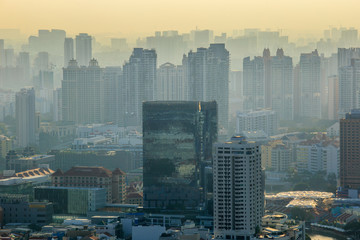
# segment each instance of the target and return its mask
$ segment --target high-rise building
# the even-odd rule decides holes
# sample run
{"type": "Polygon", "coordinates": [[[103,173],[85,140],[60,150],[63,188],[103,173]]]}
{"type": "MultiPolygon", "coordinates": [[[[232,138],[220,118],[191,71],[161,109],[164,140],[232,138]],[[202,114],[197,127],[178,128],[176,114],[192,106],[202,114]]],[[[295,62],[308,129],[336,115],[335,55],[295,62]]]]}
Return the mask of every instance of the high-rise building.
{"type": "Polygon", "coordinates": [[[360,77],[360,48],[353,48],[347,49],[343,48],[339,48],[338,53],[339,91],[339,110],[340,118],[344,117],[346,113],[350,112],[352,108],[353,109],[360,107],[359,93],[360,89],[360,83],[359,85],[360,77]]]}
{"type": "Polygon", "coordinates": [[[271,108],[277,113],[280,120],[293,120],[294,111],[293,110],[294,103],[293,98],[293,86],[294,88],[293,79],[293,69],[292,58],[284,55],[283,49],[278,49],[275,57],[271,57],[270,75],[271,81],[271,97],[270,95],[271,108]]]}
{"type": "Polygon", "coordinates": [[[122,120],[119,114],[121,111],[121,95],[120,89],[121,87],[122,71],[120,67],[105,67],[103,71],[104,93],[104,122],[112,122],[117,124],[121,124],[122,120]]]}
{"type": "Polygon", "coordinates": [[[78,62],[80,66],[88,66],[89,62],[92,58],[92,37],[90,36],[86,33],[80,33],[80,34],[76,36],[76,59],[78,62]]]}
{"type": "Polygon", "coordinates": [[[180,64],[180,67],[170,63],[166,63],[162,65],[157,69],[157,93],[156,100],[172,101],[173,100],[185,100],[185,84],[184,79],[183,68],[180,64]]]}
{"type": "Polygon", "coordinates": [[[88,67],[83,66],[79,67],[76,60],[71,60],[68,67],[63,69],[62,92],[62,116],[64,121],[72,121],[78,124],[99,123],[103,122],[104,113],[103,103],[104,105],[103,88],[103,80],[102,75],[103,69],[99,67],[98,62],[94,59],[92,59],[88,67]]]}
{"type": "Polygon", "coordinates": [[[242,132],[247,131],[258,131],[262,130],[263,131],[269,136],[275,135],[277,133],[278,125],[279,125],[276,112],[275,112],[271,110],[266,109],[262,110],[249,112],[238,112],[237,115],[237,122],[236,129],[238,134],[242,134],[242,132]]]}
{"type": "Polygon", "coordinates": [[[300,115],[304,117],[316,118],[321,119],[321,75],[320,77],[321,69],[321,63],[319,55],[316,49],[314,52],[301,54],[300,59],[300,76],[301,100],[300,115]]]}
{"type": "Polygon", "coordinates": [[[73,38],[65,38],[64,45],[64,67],[67,67],[70,60],[74,59],[74,43],[73,38]]]}
{"type": "Polygon", "coordinates": [[[128,62],[124,63],[123,69],[122,90],[121,94],[124,98],[121,102],[125,105],[121,106],[120,119],[123,119],[125,126],[131,125],[140,126],[142,119],[142,102],[146,101],[150,101],[155,98],[156,90],[156,77],[157,55],[155,50],[151,50],[140,48],[135,48],[128,62]]]}
{"type": "Polygon", "coordinates": [[[14,49],[10,48],[12,49],[5,49],[4,52],[4,65],[7,67],[14,67],[15,65],[15,56],[14,49]]]}
{"type": "Polygon", "coordinates": [[[217,139],[217,105],[215,101],[211,102],[179,101],[155,101],[153,102],[144,102],[143,107],[143,154],[144,168],[143,172],[144,192],[144,208],[149,209],[184,210],[203,210],[206,206],[207,201],[206,194],[210,190],[206,171],[206,167],[211,166],[212,158],[212,145],[217,139]]]}
{"type": "Polygon", "coordinates": [[[46,200],[54,204],[54,214],[66,214],[81,215],[85,215],[89,212],[93,212],[106,206],[106,189],[102,188],[94,187],[90,188],[80,187],[59,187],[45,186],[41,186],[34,188],[34,198],[38,200],[46,200]]]}
{"type": "Polygon", "coordinates": [[[5,52],[4,39],[0,39],[0,67],[6,65],[4,64],[5,52]]]}
{"type": "Polygon", "coordinates": [[[18,56],[17,62],[17,66],[19,70],[22,74],[22,79],[21,84],[24,86],[29,86],[33,84],[31,84],[30,71],[30,60],[29,53],[27,52],[20,52],[18,56]]]}
{"type": "Polygon", "coordinates": [[[264,61],[262,57],[255,57],[252,61],[249,57],[243,59],[243,89],[244,103],[243,109],[246,111],[256,110],[261,109],[265,107],[265,84],[264,65],[264,61]]]}
{"type": "Polygon", "coordinates": [[[58,88],[53,91],[53,121],[62,121],[62,89],[60,88],[58,88]]]}
{"type": "Polygon", "coordinates": [[[36,137],[35,132],[36,134],[35,107],[35,93],[34,88],[30,88],[26,89],[24,87],[20,92],[16,93],[16,127],[17,145],[21,147],[25,147],[36,144],[36,137]]]}
{"type": "Polygon", "coordinates": [[[252,239],[257,229],[261,227],[262,218],[264,213],[264,179],[261,166],[261,153],[259,143],[251,142],[247,142],[243,137],[237,136],[224,143],[218,143],[214,145],[215,149],[213,164],[213,181],[214,191],[213,195],[214,203],[214,231],[215,239],[252,239]]]}
{"type": "Polygon", "coordinates": [[[188,101],[216,101],[218,104],[219,128],[228,128],[229,102],[229,53],[226,49],[224,44],[210,44],[210,48],[198,48],[196,52],[189,51],[188,56],[184,55],[183,61],[184,71],[186,81],[188,101]]]}
{"type": "Polygon", "coordinates": [[[328,106],[328,119],[331,120],[336,120],[338,119],[339,107],[339,77],[337,76],[329,76],[328,79],[328,100],[327,98],[328,106]]]}
{"type": "Polygon", "coordinates": [[[338,60],[338,68],[349,66],[351,65],[351,59],[356,59],[360,58],[360,48],[338,48],[338,56],[337,54],[338,60]]]}
{"type": "Polygon", "coordinates": [[[344,119],[340,119],[340,186],[344,188],[351,189],[360,189],[360,157],[359,159],[360,149],[359,143],[360,137],[360,109],[354,109],[347,113],[344,119]]]}

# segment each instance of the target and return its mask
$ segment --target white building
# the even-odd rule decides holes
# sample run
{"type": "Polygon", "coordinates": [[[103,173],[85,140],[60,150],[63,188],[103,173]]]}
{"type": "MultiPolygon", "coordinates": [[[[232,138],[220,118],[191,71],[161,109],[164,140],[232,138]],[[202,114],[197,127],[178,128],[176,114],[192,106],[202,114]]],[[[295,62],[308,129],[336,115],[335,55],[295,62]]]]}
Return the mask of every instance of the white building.
{"type": "Polygon", "coordinates": [[[263,110],[248,112],[238,112],[237,115],[237,133],[241,133],[245,131],[257,131],[262,130],[269,136],[275,135],[277,131],[278,125],[278,120],[275,111],[265,109],[263,110]]]}
{"type": "Polygon", "coordinates": [[[321,171],[325,171],[328,175],[333,173],[337,176],[339,175],[340,163],[340,153],[339,142],[335,141],[319,141],[309,140],[298,144],[296,151],[296,166],[299,171],[308,171],[314,173],[321,171]]]}
{"type": "Polygon", "coordinates": [[[331,126],[328,128],[327,129],[327,135],[330,137],[336,137],[340,136],[340,124],[341,123],[337,122],[335,123],[331,126]]]}
{"type": "Polygon", "coordinates": [[[264,212],[264,193],[263,176],[261,168],[261,157],[260,144],[253,142],[247,142],[242,136],[233,137],[229,142],[215,144],[215,150],[213,167],[214,195],[214,233],[216,239],[240,239],[237,237],[245,237],[249,240],[254,234],[256,228],[261,226],[261,223],[264,212]]]}

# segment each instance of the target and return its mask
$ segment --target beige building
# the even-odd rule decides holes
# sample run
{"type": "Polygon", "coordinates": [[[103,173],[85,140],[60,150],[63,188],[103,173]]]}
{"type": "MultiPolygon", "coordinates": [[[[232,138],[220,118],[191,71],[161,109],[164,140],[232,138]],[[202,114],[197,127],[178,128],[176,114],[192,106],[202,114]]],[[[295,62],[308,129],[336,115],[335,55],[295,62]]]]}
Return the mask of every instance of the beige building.
{"type": "Polygon", "coordinates": [[[63,173],[59,168],[52,176],[52,185],[56,187],[77,187],[98,188],[102,188],[106,189],[107,195],[107,203],[124,203],[126,195],[125,177],[125,173],[118,168],[113,171],[111,171],[103,167],[97,167],[79,166],[77,167],[73,167],[69,170],[63,173]]]}

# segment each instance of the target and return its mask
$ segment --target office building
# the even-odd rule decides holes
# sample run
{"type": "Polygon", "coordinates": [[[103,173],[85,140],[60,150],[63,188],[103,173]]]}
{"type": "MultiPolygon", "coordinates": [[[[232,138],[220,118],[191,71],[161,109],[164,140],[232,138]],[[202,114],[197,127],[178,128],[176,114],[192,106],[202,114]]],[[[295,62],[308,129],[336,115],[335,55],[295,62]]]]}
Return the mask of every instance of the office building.
{"type": "Polygon", "coordinates": [[[1,224],[4,225],[10,223],[27,223],[36,224],[41,226],[52,223],[53,211],[53,204],[49,202],[29,202],[29,196],[25,195],[17,194],[0,194],[0,202],[2,218],[1,219],[1,224]]]}
{"type": "Polygon", "coordinates": [[[151,209],[181,210],[185,211],[204,210],[206,207],[206,193],[212,189],[208,189],[205,167],[211,165],[212,157],[212,145],[217,139],[217,105],[215,101],[211,102],[179,101],[155,101],[153,102],[144,102],[143,107],[143,154],[144,168],[143,172],[144,192],[144,209],[151,209]]]}
{"type": "Polygon", "coordinates": [[[261,155],[260,144],[253,142],[247,142],[243,137],[237,136],[224,143],[218,143],[214,145],[215,149],[213,163],[213,181],[214,191],[213,195],[214,203],[214,231],[215,239],[250,239],[254,236],[256,229],[261,227],[262,218],[264,213],[264,181],[261,166],[261,155]]]}
{"type": "Polygon", "coordinates": [[[34,88],[30,88],[26,89],[25,88],[20,91],[16,93],[16,127],[17,145],[20,147],[26,147],[30,145],[36,145],[36,138],[35,107],[35,93],[34,88]]]}
{"type": "Polygon", "coordinates": [[[108,203],[123,203],[125,200],[126,191],[125,184],[125,173],[118,168],[113,171],[111,171],[103,167],[72,167],[71,169],[65,172],[58,170],[52,175],[52,185],[56,187],[75,187],[98,188],[102,188],[106,189],[106,199],[108,203]]]}
{"type": "Polygon", "coordinates": [[[98,62],[94,59],[92,59],[88,67],[83,66],[79,67],[76,60],[71,60],[68,67],[63,69],[62,92],[62,117],[64,121],[71,121],[78,124],[97,123],[103,122],[104,112],[103,103],[104,105],[103,86],[104,88],[102,75],[103,69],[99,67],[98,62]]]}
{"type": "Polygon", "coordinates": [[[274,111],[266,109],[263,109],[263,110],[247,112],[238,112],[237,115],[237,120],[236,131],[240,134],[245,131],[258,131],[262,130],[263,131],[269,136],[275,135],[277,132],[278,126],[278,122],[277,115],[274,111]]]}
{"type": "Polygon", "coordinates": [[[92,37],[90,36],[86,33],[79,33],[81,34],[77,35],[75,40],[76,42],[76,59],[79,65],[82,66],[88,66],[89,64],[89,62],[92,58],[92,37]]]}
{"type": "Polygon", "coordinates": [[[156,100],[167,101],[172,101],[176,100],[178,101],[185,100],[185,91],[186,87],[184,79],[183,67],[180,65],[177,66],[173,64],[169,63],[165,63],[157,69],[157,93],[156,100]]]}
{"type": "Polygon", "coordinates": [[[321,70],[320,65],[320,58],[317,50],[310,53],[305,53],[301,54],[300,59],[300,87],[301,91],[300,102],[300,115],[303,117],[316,118],[321,119],[321,79],[320,74],[321,70]]]}
{"type": "Polygon", "coordinates": [[[219,129],[228,129],[229,109],[229,53],[226,49],[224,44],[210,44],[210,48],[198,48],[196,52],[189,51],[188,56],[184,55],[183,62],[187,93],[187,99],[191,101],[216,101],[218,104],[218,109],[219,129]]]}
{"type": "Polygon", "coordinates": [[[359,156],[360,152],[360,148],[358,143],[360,139],[360,109],[354,109],[346,115],[345,118],[340,120],[340,185],[342,188],[353,189],[360,189],[360,174],[359,176],[360,168],[360,160],[359,156]]]}
{"type": "Polygon", "coordinates": [[[34,188],[34,199],[44,201],[46,200],[53,203],[54,209],[54,214],[64,214],[85,215],[89,212],[93,212],[104,207],[106,203],[106,189],[102,188],[93,188],[71,187],[61,187],[42,186],[34,188]]]}
{"type": "Polygon", "coordinates": [[[151,101],[155,99],[156,91],[156,79],[157,55],[155,50],[151,50],[140,48],[135,48],[128,62],[125,63],[123,67],[123,77],[122,81],[123,85],[121,95],[124,99],[121,100],[123,105],[119,114],[124,126],[140,126],[142,121],[142,102],[147,101],[151,101]]]}
{"type": "Polygon", "coordinates": [[[67,67],[70,60],[74,59],[74,43],[73,38],[65,38],[64,45],[64,67],[67,67]]]}

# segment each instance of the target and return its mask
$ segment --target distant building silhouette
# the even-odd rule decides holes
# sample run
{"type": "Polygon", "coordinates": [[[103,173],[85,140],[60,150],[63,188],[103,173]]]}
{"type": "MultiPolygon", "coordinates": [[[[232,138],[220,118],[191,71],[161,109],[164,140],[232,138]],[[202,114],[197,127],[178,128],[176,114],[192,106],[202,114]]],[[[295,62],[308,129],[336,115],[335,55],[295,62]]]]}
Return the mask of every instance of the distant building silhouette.
{"type": "Polygon", "coordinates": [[[97,123],[103,122],[104,112],[103,80],[102,75],[103,69],[100,68],[96,60],[92,59],[90,62],[88,67],[83,66],[79,67],[76,60],[71,60],[68,67],[63,69],[62,92],[62,117],[64,121],[72,121],[78,124],[97,123]]]}
{"type": "Polygon", "coordinates": [[[86,33],[80,33],[80,34],[76,36],[76,59],[78,62],[79,66],[87,66],[89,62],[92,58],[92,37],[90,36],[86,33]]]}
{"type": "Polygon", "coordinates": [[[36,134],[35,136],[36,128],[35,103],[35,92],[34,88],[27,88],[29,89],[24,88],[19,92],[16,93],[16,127],[17,145],[20,147],[26,147],[30,145],[36,145],[36,134]]]}

